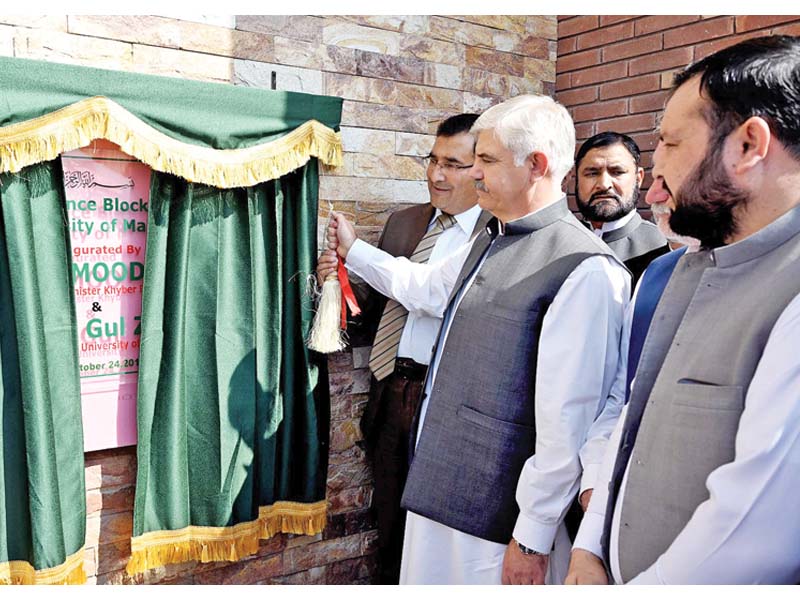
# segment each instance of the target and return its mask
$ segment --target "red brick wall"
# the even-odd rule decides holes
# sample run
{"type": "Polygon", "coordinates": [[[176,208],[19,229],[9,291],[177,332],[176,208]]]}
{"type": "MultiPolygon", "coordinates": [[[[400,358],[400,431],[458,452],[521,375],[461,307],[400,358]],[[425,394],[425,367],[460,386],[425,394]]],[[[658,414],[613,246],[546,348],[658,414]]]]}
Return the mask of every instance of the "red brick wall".
{"type": "MultiPolygon", "coordinates": [[[[653,151],[657,141],[657,120],[662,109],[675,71],[717,50],[747,38],[776,33],[800,35],[800,16],[608,16],[585,15],[558,17],[558,37],[556,71],[556,98],[567,107],[575,120],[578,143],[597,133],[612,130],[631,135],[642,149],[642,162],[647,172],[643,188],[649,187],[653,151]]],[[[570,194],[575,189],[571,176],[568,183],[570,194]]]]}

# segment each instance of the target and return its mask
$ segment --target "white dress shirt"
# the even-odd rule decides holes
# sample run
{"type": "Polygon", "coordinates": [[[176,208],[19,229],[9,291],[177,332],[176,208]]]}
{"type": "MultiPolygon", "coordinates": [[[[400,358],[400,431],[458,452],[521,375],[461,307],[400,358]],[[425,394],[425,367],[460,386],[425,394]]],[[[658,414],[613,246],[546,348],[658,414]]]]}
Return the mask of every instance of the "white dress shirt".
{"type": "Polygon", "coordinates": [[[586,440],[579,454],[582,467],[582,474],[579,495],[587,490],[595,488],[601,466],[605,456],[610,437],[620,418],[625,402],[625,391],[627,379],[627,361],[629,349],[630,334],[635,298],[639,285],[625,311],[619,343],[618,359],[616,371],[608,396],[598,407],[598,413],[588,432],[586,440]]]}
{"type": "MultiPolygon", "coordinates": [[[[408,315],[399,343],[397,356],[413,359],[417,363],[425,365],[429,363],[432,348],[441,324],[441,319],[416,311],[411,311],[408,315]]],[[[437,239],[428,262],[435,262],[448,256],[468,243],[481,212],[481,208],[476,205],[468,210],[454,216],[456,224],[442,232],[437,239]]],[[[441,214],[440,210],[436,209],[434,216],[428,226],[429,231],[437,217],[441,214]]]]}
{"type": "Polygon", "coordinates": [[[592,232],[598,237],[602,239],[603,234],[623,227],[633,218],[637,210],[633,210],[617,220],[608,222],[604,222],[599,230],[592,227],[592,232]]]}
{"type": "MultiPolygon", "coordinates": [[[[752,584],[761,583],[784,584],[800,582],[800,510],[796,509],[796,498],[800,485],[800,362],[796,343],[800,336],[800,298],[799,294],[784,310],[774,326],[747,392],[736,438],[734,460],[715,469],[707,478],[710,498],[699,505],[687,525],[655,563],[632,580],[632,584],[752,584]]],[[[626,411],[626,406],[609,442],[592,499],[574,545],[601,556],[600,544],[610,483],[626,411]]],[[[618,547],[619,519],[628,473],[626,469],[612,520],[610,555],[614,582],[621,582],[618,547]]]]}
{"type": "MultiPolygon", "coordinates": [[[[551,567],[560,571],[554,582],[560,582],[569,549],[567,536],[557,534],[564,513],[578,488],[581,470],[578,452],[586,440],[587,432],[609,394],[617,367],[624,308],[630,292],[629,275],[618,262],[605,256],[595,256],[585,260],[570,274],[555,297],[543,320],[536,378],[536,451],[523,466],[516,497],[521,510],[513,536],[526,546],[545,552],[550,551],[556,538],[567,544],[551,556],[551,567]]],[[[477,538],[409,513],[400,580],[407,583],[500,583],[502,556],[506,546],[477,538]]],[[[377,289],[410,309],[423,311],[434,316],[442,316],[471,244],[442,261],[419,265],[402,258],[394,258],[358,240],[351,248],[347,258],[347,266],[377,289]]],[[[446,340],[450,324],[445,322],[440,335],[446,340]]],[[[421,409],[421,428],[427,406],[427,398],[421,409]]],[[[431,370],[434,379],[438,362],[435,357],[431,370]]],[[[462,293],[468,289],[470,281],[462,289],[462,293]]]]}

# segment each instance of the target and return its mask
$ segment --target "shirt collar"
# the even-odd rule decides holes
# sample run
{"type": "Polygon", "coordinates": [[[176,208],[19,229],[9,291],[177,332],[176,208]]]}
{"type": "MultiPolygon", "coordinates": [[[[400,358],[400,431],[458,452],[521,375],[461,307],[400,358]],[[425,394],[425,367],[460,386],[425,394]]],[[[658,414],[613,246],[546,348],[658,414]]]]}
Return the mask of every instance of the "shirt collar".
{"type": "Polygon", "coordinates": [[[737,265],[759,257],[775,249],[800,233],[800,204],[788,211],[755,233],[737,242],[716,248],[711,252],[717,267],[725,267],[737,265]]]}
{"type": "Polygon", "coordinates": [[[514,235],[527,234],[547,226],[560,219],[571,214],[568,207],[566,196],[562,196],[559,200],[536,210],[522,217],[515,219],[504,224],[498,222],[501,235],[514,235]]]}
{"type": "MultiPolygon", "coordinates": [[[[479,205],[476,205],[465,211],[456,215],[453,215],[457,224],[467,235],[471,234],[481,213],[481,209],[479,205]]],[[[437,208],[434,213],[431,223],[443,212],[437,208]]]]}
{"type": "Polygon", "coordinates": [[[596,229],[592,228],[592,232],[597,236],[602,238],[603,233],[605,233],[619,229],[625,226],[634,216],[636,213],[635,209],[618,219],[613,221],[603,223],[601,229],[596,229]]]}

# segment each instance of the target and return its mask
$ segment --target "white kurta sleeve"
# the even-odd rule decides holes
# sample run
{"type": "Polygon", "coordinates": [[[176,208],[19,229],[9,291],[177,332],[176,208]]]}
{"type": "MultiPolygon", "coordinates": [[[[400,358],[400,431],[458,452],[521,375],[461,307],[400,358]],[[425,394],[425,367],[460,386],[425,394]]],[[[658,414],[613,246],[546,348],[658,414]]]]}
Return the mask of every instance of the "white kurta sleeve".
{"type": "Polygon", "coordinates": [[[778,584],[796,583],[800,578],[800,513],[796,500],[800,484],[800,364],[797,342],[800,337],[800,295],[786,307],[774,326],[746,395],[745,404],[736,437],[734,460],[715,469],[706,481],[711,496],[696,509],[691,519],[669,547],[650,568],[632,580],[632,584],[706,584],[710,583],[747,584],[763,583],[778,584]]]}
{"type": "Polygon", "coordinates": [[[542,552],[549,552],[562,517],[578,490],[581,467],[579,452],[586,440],[588,431],[609,391],[619,361],[619,344],[624,312],[630,293],[630,279],[626,270],[614,260],[602,255],[585,259],[565,281],[544,317],[539,344],[536,378],[535,422],[536,432],[535,454],[526,461],[519,479],[516,498],[521,511],[512,535],[522,544],[542,552]]]}
{"type": "Polygon", "coordinates": [[[609,438],[618,421],[625,402],[630,334],[636,293],[626,308],[620,337],[619,360],[611,390],[600,412],[587,435],[587,439],[580,452],[580,457],[583,470],[579,494],[589,489],[595,489],[599,471],[604,457],[609,438]]]}
{"type": "Polygon", "coordinates": [[[346,261],[346,267],[360,277],[381,294],[394,299],[410,311],[417,311],[438,318],[442,317],[448,301],[462,267],[472,247],[471,243],[464,245],[444,259],[431,263],[414,263],[403,257],[395,257],[360,240],[356,240],[349,250],[346,261]]]}
{"type": "Polygon", "coordinates": [[[612,477],[625,419],[628,407],[624,405],[606,446],[603,459],[599,467],[591,500],[582,520],[577,536],[573,544],[573,548],[580,548],[588,551],[602,559],[601,538],[603,531],[609,492],[609,487],[612,477]]]}

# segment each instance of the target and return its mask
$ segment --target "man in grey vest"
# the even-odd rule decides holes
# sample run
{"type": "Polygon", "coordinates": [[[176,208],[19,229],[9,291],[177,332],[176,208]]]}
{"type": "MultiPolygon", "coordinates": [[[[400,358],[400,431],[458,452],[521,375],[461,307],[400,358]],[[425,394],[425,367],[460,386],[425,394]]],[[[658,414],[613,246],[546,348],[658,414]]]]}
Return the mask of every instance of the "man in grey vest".
{"type": "Polygon", "coordinates": [[[643,220],[636,209],[644,171],[640,164],[640,150],[634,140],[625,134],[609,131],[592,136],[583,143],[576,154],[576,203],[587,224],[591,226],[593,232],[604,240],[632,273],[634,286],[651,261],[670,250],[666,239],[654,224],[643,220]]]}
{"type": "Polygon", "coordinates": [[[700,240],[700,251],[685,253],[678,261],[656,307],[641,352],[628,403],[611,438],[595,491],[575,543],[567,583],[616,583],[671,584],[795,583],[800,581],[800,516],[793,502],[800,484],[800,365],[797,349],[800,329],[800,38],[785,36],[751,39],[713,54],[677,75],[660,128],[660,141],[654,156],[654,173],[669,198],[671,229],[700,240]]]}
{"type": "Polygon", "coordinates": [[[329,242],[346,259],[348,267],[383,293],[411,309],[444,317],[426,378],[413,459],[402,501],[408,511],[400,583],[538,583],[562,581],[570,548],[562,517],[578,492],[581,471],[579,453],[593,419],[602,409],[617,367],[622,316],[630,291],[629,274],[610,249],[572,216],[560,186],[572,163],[575,129],[566,110],[547,96],[520,96],[487,110],[472,127],[478,139],[471,176],[476,180],[480,206],[496,217],[468,248],[436,264],[421,265],[390,256],[356,239],[353,228],[340,214],[331,226],[329,242]]]}
{"type": "MultiPolygon", "coordinates": [[[[400,502],[408,471],[408,449],[413,418],[417,411],[428,363],[441,321],[426,314],[406,311],[404,307],[387,299],[353,276],[351,282],[362,311],[361,318],[347,328],[352,347],[372,346],[368,364],[372,375],[368,400],[360,424],[367,455],[371,463],[374,482],[372,505],[376,518],[378,535],[378,584],[398,584],[405,518],[400,502]]],[[[465,113],[449,117],[439,124],[433,146],[426,160],[426,173],[430,202],[416,205],[395,212],[388,218],[377,247],[394,256],[404,256],[415,262],[436,262],[466,243],[485,226],[490,216],[477,205],[477,194],[468,172],[474,160],[474,137],[468,132],[479,114],[465,113]]],[[[320,282],[338,265],[335,254],[321,257],[317,269],[320,282]]]]}

